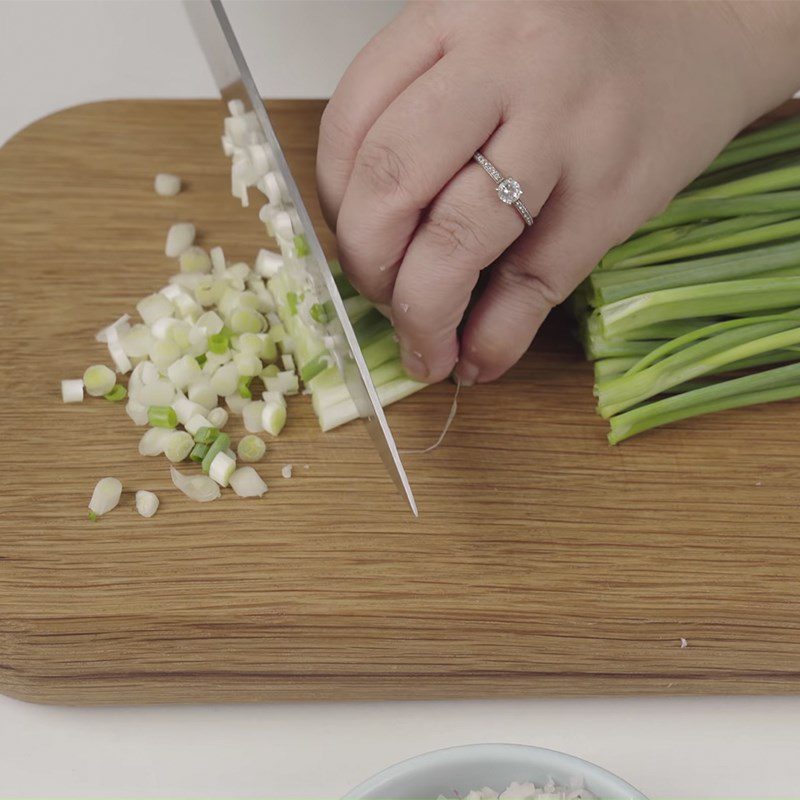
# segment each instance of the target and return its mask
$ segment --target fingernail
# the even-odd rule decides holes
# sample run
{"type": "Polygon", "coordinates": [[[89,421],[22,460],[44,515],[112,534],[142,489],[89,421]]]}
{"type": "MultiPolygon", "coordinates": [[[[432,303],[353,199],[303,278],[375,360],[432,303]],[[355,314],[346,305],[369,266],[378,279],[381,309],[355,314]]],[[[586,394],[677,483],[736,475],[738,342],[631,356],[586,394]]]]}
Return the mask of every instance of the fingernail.
{"type": "Polygon", "coordinates": [[[463,386],[472,386],[477,380],[479,373],[478,367],[468,361],[460,361],[457,366],[456,374],[463,386]]]}
{"type": "Polygon", "coordinates": [[[409,376],[418,380],[425,380],[428,375],[428,369],[422,357],[422,353],[409,349],[401,342],[401,354],[404,367],[409,376]]]}

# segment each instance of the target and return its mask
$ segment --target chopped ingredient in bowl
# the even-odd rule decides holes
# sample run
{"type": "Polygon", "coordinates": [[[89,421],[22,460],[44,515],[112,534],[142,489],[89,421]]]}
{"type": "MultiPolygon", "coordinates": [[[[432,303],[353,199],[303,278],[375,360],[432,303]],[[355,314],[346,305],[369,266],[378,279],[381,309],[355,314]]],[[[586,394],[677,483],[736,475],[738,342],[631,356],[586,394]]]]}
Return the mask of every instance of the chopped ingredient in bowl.
{"type": "MultiPolygon", "coordinates": [[[[557,784],[551,779],[538,787],[532,782],[519,783],[513,782],[501,793],[487,787],[470,791],[462,800],[594,800],[595,796],[584,787],[582,779],[577,778],[570,781],[570,786],[562,786],[557,784]]],[[[437,800],[450,800],[447,796],[441,794],[437,800]]],[[[451,797],[457,797],[454,793],[451,797]]]]}

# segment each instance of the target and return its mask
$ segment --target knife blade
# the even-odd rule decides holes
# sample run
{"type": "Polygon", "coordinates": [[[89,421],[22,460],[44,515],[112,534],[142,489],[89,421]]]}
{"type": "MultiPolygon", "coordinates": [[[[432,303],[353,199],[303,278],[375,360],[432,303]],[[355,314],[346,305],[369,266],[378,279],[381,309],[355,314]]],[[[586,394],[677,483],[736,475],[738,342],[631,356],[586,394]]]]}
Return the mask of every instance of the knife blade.
{"type": "Polygon", "coordinates": [[[304,203],[269,118],[267,111],[223,6],[221,0],[183,0],[185,9],[223,101],[237,100],[254,113],[265,141],[270,148],[276,169],[283,179],[284,200],[294,208],[294,217],[306,239],[310,253],[306,258],[306,268],[314,280],[315,288],[324,307],[335,309],[335,319],[327,323],[329,339],[337,344],[332,353],[343,375],[347,388],[388,472],[416,518],[418,510],[402,461],[338,288],[304,203]]]}

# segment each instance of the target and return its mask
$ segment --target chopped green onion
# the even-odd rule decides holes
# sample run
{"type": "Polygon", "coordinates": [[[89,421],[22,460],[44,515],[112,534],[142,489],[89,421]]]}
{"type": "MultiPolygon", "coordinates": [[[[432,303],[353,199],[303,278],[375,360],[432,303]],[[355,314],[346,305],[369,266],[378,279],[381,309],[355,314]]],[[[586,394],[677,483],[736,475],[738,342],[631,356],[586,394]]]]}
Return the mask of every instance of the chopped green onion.
{"type": "Polygon", "coordinates": [[[230,486],[239,497],[260,497],[268,490],[266,484],[255,471],[252,467],[242,467],[234,472],[230,477],[230,486]]]}
{"type": "Polygon", "coordinates": [[[248,434],[241,439],[237,447],[237,455],[240,460],[247,462],[254,462],[260,460],[263,456],[266,450],[266,444],[261,438],[253,434],[248,434]]]}
{"type": "Polygon", "coordinates": [[[297,257],[300,258],[304,257],[310,254],[310,250],[306,239],[304,235],[294,235],[294,244],[297,257]]]}
{"type": "Polygon", "coordinates": [[[219,355],[225,353],[229,347],[229,337],[221,332],[220,333],[214,334],[208,337],[208,343],[209,351],[219,355]]]}
{"type": "Polygon", "coordinates": [[[168,460],[175,463],[185,460],[192,451],[194,444],[192,437],[187,431],[175,431],[167,440],[164,450],[164,453],[168,460]]]}
{"type": "Polygon", "coordinates": [[[89,511],[88,513],[88,517],[89,521],[94,522],[96,522],[98,518],[97,514],[93,511],[89,511]]]}
{"type": "Polygon", "coordinates": [[[262,379],[277,377],[280,371],[276,364],[270,364],[262,370],[261,375],[262,379]]]}
{"type": "Polygon", "coordinates": [[[223,407],[215,407],[207,414],[207,418],[213,427],[220,430],[227,424],[229,417],[228,413],[223,407]]]}
{"type": "Polygon", "coordinates": [[[195,298],[203,307],[208,307],[219,302],[226,287],[225,282],[210,275],[203,277],[198,283],[195,289],[195,298]]]}
{"type": "Polygon", "coordinates": [[[250,383],[252,380],[252,376],[248,376],[242,375],[239,379],[237,389],[240,396],[247,399],[252,399],[252,393],[249,387],[250,383]]]}
{"type": "Polygon", "coordinates": [[[237,388],[240,375],[235,363],[227,363],[218,368],[211,378],[211,386],[218,396],[226,397],[235,393],[237,388]]]}
{"type": "Polygon", "coordinates": [[[111,477],[106,477],[99,480],[94,489],[89,505],[89,512],[94,514],[99,517],[116,507],[120,500],[122,489],[122,484],[117,478],[111,477]]]}
{"type": "Polygon", "coordinates": [[[116,378],[115,374],[111,369],[104,365],[94,365],[87,368],[83,377],[83,382],[87,393],[92,396],[99,397],[103,396],[112,391],[116,383],[116,378]]]}
{"type": "Polygon", "coordinates": [[[232,314],[230,321],[231,327],[234,333],[240,334],[245,333],[258,333],[264,330],[266,326],[264,318],[259,312],[249,308],[240,308],[232,314]]]}
{"type": "Polygon", "coordinates": [[[213,427],[209,420],[201,414],[194,414],[185,424],[186,431],[193,437],[201,428],[205,427],[209,428],[213,427]]]}
{"type": "Polygon", "coordinates": [[[210,445],[219,435],[220,431],[215,427],[205,427],[205,426],[198,429],[194,436],[194,442],[199,444],[210,445]]]}
{"type": "Polygon", "coordinates": [[[286,299],[289,312],[293,316],[297,315],[298,305],[298,296],[295,292],[291,291],[286,294],[286,299]]]}
{"type": "Polygon", "coordinates": [[[233,359],[233,363],[240,377],[237,381],[237,386],[241,377],[251,378],[261,373],[262,369],[262,365],[260,359],[255,355],[251,353],[237,353],[233,359]]]}
{"type": "Polygon", "coordinates": [[[135,495],[135,503],[137,511],[141,516],[148,518],[153,516],[157,511],[159,504],[159,500],[155,493],[144,490],[138,490],[135,495]]]}
{"type": "Polygon", "coordinates": [[[83,402],[84,397],[84,383],[82,379],[73,379],[69,380],[61,380],[62,402],[67,403],[83,402]]]}
{"type": "Polygon", "coordinates": [[[230,445],[230,435],[221,432],[210,446],[202,461],[202,471],[207,474],[209,470],[211,463],[218,453],[225,451],[230,445]]]}
{"type": "Polygon", "coordinates": [[[228,486],[229,481],[236,469],[236,461],[225,452],[218,452],[210,463],[208,472],[209,476],[221,486],[224,487],[228,486]]]}
{"type": "Polygon", "coordinates": [[[258,354],[262,361],[272,362],[276,360],[278,356],[278,351],[276,343],[271,335],[266,335],[261,348],[258,354]]]}
{"type": "Polygon", "coordinates": [[[166,428],[175,428],[178,422],[177,416],[175,410],[169,406],[150,406],[148,409],[148,420],[149,424],[155,427],[166,428]]]}
{"type": "Polygon", "coordinates": [[[193,245],[184,250],[179,257],[179,261],[181,272],[195,274],[205,274],[211,271],[211,260],[207,252],[200,246],[193,245]]]}
{"type": "Polygon", "coordinates": [[[287,416],[287,412],[285,403],[277,402],[262,403],[261,427],[273,436],[278,436],[285,426],[287,416]]]}
{"type": "Polygon", "coordinates": [[[309,308],[309,313],[312,319],[317,323],[324,324],[328,322],[328,316],[323,305],[319,303],[315,303],[309,308]]]}
{"type": "Polygon", "coordinates": [[[206,354],[201,354],[197,356],[196,355],[196,360],[199,365],[202,366],[207,362],[207,358],[206,354]]]}
{"type": "Polygon", "coordinates": [[[190,452],[189,457],[191,461],[201,463],[208,452],[209,446],[203,443],[197,443],[190,452]]]}
{"type": "Polygon", "coordinates": [[[126,387],[120,384],[116,384],[111,391],[104,395],[104,398],[112,402],[118,402],[126,398],[128,393],[126,387]]]}

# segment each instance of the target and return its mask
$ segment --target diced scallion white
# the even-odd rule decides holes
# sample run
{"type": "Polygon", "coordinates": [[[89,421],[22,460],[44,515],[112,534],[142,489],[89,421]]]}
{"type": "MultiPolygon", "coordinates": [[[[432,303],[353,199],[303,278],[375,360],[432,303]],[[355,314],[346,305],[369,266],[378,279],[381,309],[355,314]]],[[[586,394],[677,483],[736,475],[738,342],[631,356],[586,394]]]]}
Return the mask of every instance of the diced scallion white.
{"type": "Polygon", "coordinates": [[[243,396],[238,393],[234,393],[225,397],[225,402],[231,413],[239,415],[243,414],[243,409],[252,401],[248,398],[243,396]]]}
{"type": "Polygon", "coordinates": [[[146,406],[165,406],[170,405],[175,397],[176,391],[175,386],[167,379],[159,378],[144,385],[135,394],[135,399],[139,402],[146,406]]]}
{"type": "Polygon", "coordinates": [[[180,222],[172,225],[168,232],[165,245],[165,254],[169,257],[177,257],[187,249],[193,245],[196,233],[195,227],[192,223],[184,222],[180,222]]]}
{"type": "Polygon", "coordinates": [[[201,368],[195,357],[185,355],[172,362],[167,370],[167,376],[172,383],[177,389],[184,390],[194,381],[202,375],[201,368]]]}
{"type": "Polygon", "coordinates": [[[253,467],[246,466],[238,469],[233,472],[229,479],[230,486],[239,497],[260,497],[269,490],[266,484],[253,467]]]}
{"type": "Polygon", "coordinates": [[[198,502],[207,502],[215,500],[220,496],[220,487],[218,483],[206,475],[185,475],[181,473],[173,466],[170,471],[172,480],[174,485],[189,498],[198,502]]]}
{"type": "Polygon", "coordinates": [[[201,247],[197,245],[192,245],[184,250],[179,257],[179,263],[181,272],[191,274],[205,274],[210,272],[211,268],[211,260],[209,254],[201,247]]]}
{"type": "Polygon", "coordinates": [[[148,412],[147,407],[137,402],[130,397],[126,405],[126,413],[136,426],[146,425],[148,422],[148,412]]]}
{"type": "Polygon", "coordinates": [[[147,430],[143,435],[140,440],[138,448],[140,455],[147,456],[157,456],[163,454],[167,443],[171,435],[175,432],[174,429],[154,427],[147,430]]]}
{"type": "Polygon", "coordinates": [[[258,461],[263,457],[266,450],[266,444],[261,438],[252,434],[250,434],[243,437],[239,442],[237,448],[237,456],[241,461],[248,462],[253,462],[258,461]]]}
{"type": "Polygon", "coordinates": [[[130,330],[130,317],[128,314],[124,314],[113,323],[110,325],[102,329],[96,334],[95,338],[97,342],[104,343],[108,343],[108,337],[111,331],[115,331],[120,338],[130,330]]]}
{"type": "Polygon", "coordinates": [[[185,425],[186,431],[193,436],[203,427],[209,428],[213,427],[210,421],[204,416],[200,414],[194,414],[185,425]]]}
{"type": "Polygon", "coordinates": [[[154,185],[155,192],[160,196],[175,196],[181,191],[181,178],[175,175],[166,173],[160,173],[155,176],[154,185]]]}
{"type": "Polygon", "coordinates": [[[228,412],[223,407],[215,407],[207,414],[207,418],[211,425],[219,430],[222,430],[228,422],[229,416],[228,412]]]}
{"type": "Polygon", "coordinates": [[[193,417],[198,416],[202,416],[206,410],[204,407],[182,395],[172,403],[172,407],[175,412],[180,424],[186,426],[193,417]]]}
{"type": "Polygon", "coordinates": [[[188,390],[188,399],[208,409],[215,407],[218,397],[216,393],[211,386],[210,379],[206,378],[201,378],[192,383],[188,390]]]}
{"type": "Polygon", "coordinates": [[[283,429],[285,425],[287,417],[287,412],[285,404],[281,403],[270,402],[263,404],[261,419],[261,425],[263,430],[269,433],[273,436],[278,436],[283,429]]]}
{"type": "Polygon", "coordinates": [[[261,249],[256,257],[255,268],[256,272],[261,276],[265,278],[272,278],[280,271],[284,264],[283,257],[279,254],[265,249],[261,249]]]}
{"type": "Polygon", "coordinates": [[[138,313],[146,325],[151,326],[159,319],[172,316],[174,312],[173,306],[170,300],[161,293],[156,293],[143,298],[136,306],[138,313]]]}
{"type": "Polygon", "coordinates": [[[263,401],[250,401],[245,404],[242,409],[243,424],[246,430],[251,433],[257,433],[263,430],[262,415],[265,405],[263,401]]]}
{"type": "Polygon", "coordinates": [[[82,402],[84,398],[84,381],[81,379],[73,379],[69,380],[62,380],[61,385],[62,401],[65,403],[71,403],[82,402]]]}
{"type": "Polygon", "coordinates": [[[122,484],[117,478],[111,477],[106,477],[99,480],[94,489],[89,505],[89,510],[94,516],[99,517],[116,507],[120,500],[122,489],[122,484]]]}
{"type": "Polygon", "coordinates": [[[220,366],[211,378],[211,386],[218,396],[228,396],[236,392],[240,375],[235,364],[228,363],[220,366]]]}
{"type": "Polygon", "coordinates": [[[174,431],[167,439],[164,448],[164,453],[168,460],[175,463],[185,460],[188,456],[194,446],[194,441],[192,435],[186,431],[174,431]]]}
{"type": "Polygon", "coordinates": [[[261,361],[255,354],[241,352],[234,355],[233,362],[239,376],[242,377],[252,377],[261,373],[262,367],[261,361]]]}
{"type": "Polygon", "coordinates": [[[104,365],[94,365],[87,368],[83,377],[83,383],[87,393],[92,396],[101,397],[110,392],[116,383],[116,377],[114,372],[104,365]]]}
{"type": "Polygon", "coordinates": [[[236,460],[225,452],[219,452],[212,460],[209,470],[209,477],[223,487],[227,486],[231,477],[236,469],[236,460]]]}
{"type": "Polygon", "coordinates": [[[135,495],[135,503],[137,511],[141,516],[148,518],[153,516],[157,511],[159,504],[159,499],[155,493],[145,490],[138,490],[135,495]]]}

